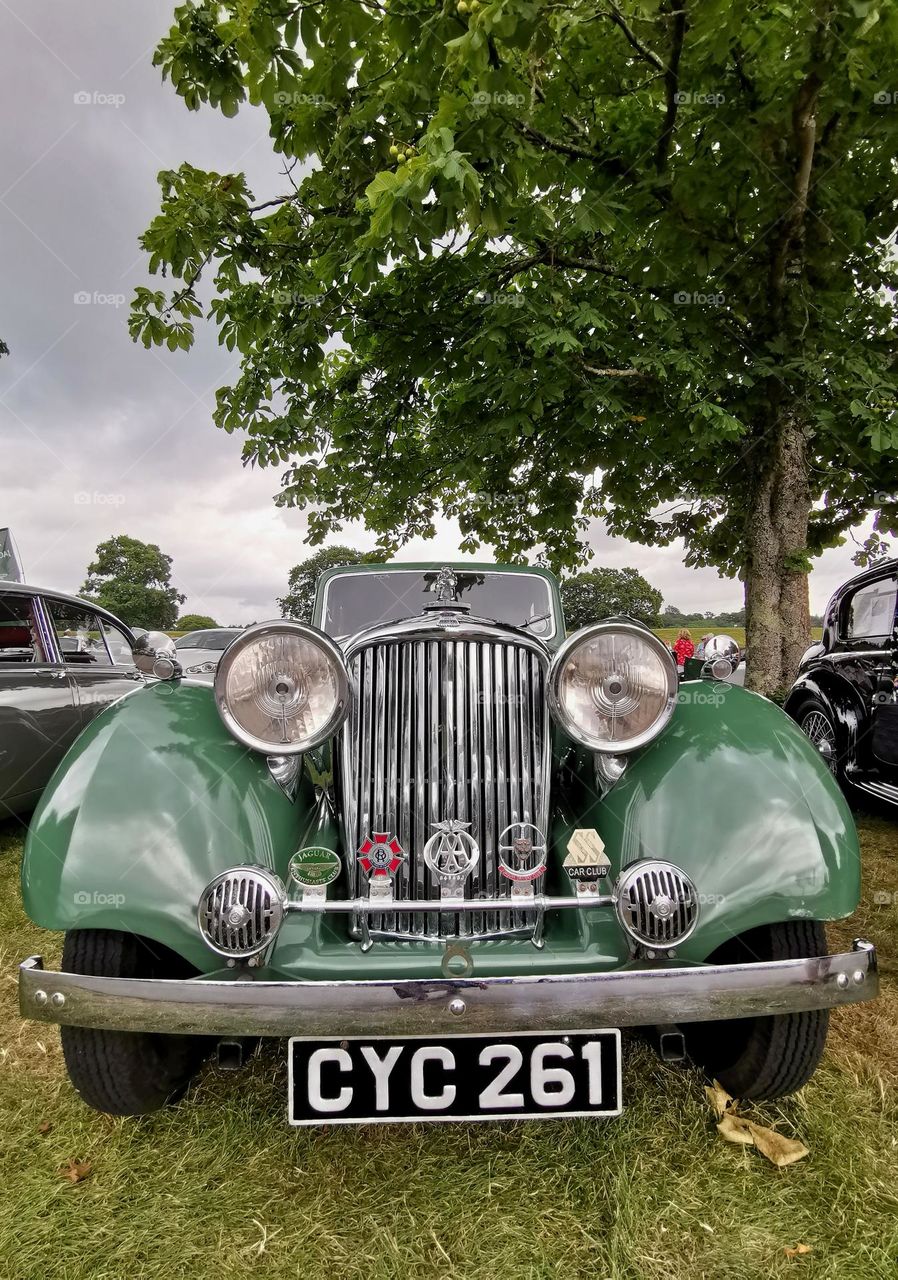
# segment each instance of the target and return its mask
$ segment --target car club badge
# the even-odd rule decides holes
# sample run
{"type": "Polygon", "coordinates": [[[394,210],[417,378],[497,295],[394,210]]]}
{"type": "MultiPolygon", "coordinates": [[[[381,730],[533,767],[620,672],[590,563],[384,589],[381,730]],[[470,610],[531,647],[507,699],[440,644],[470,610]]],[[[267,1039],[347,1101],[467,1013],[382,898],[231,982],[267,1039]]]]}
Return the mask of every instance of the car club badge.
{"type": "Polygon", "coordinates": [[[464,884],[480,860],[480,848],[468,830],[470,823],[451,818],[434,824],[435,834],[428,839],[423,850],[423,860],[441,887],[441,898],[457,898],[462,896],[464,884]]]}
{"type": "Polygon", "coordinates": [[[575,829],[568,842],[568,851],[563,864],[564,870],[580,892],[596,893],[598,889],[598,882],[609,874],[610,862],[604,850],[604,843],[595,829],[575,829]]]}
{"type": "Polygon", "coordinates": [[[358,863],[371,881],[392,879],[406,856],[397,838],[389,832],[372,832],[362,843],[358,850],[358,863]]]}
{"type": "Polygon", "coordinates": [[[337,879],[341,870],[341,861],[338,854],[326,847],[309,847],[298,850],[292,857],[289,866],[290,878],[297,884],[306,888],[324,888],[337,879]]]}
{"type": "Polygon", "coordinates": [[[531,884],[542,876],[546,870],[547,852],[546,838],[538,827],[529,823],[512,823],[501,833],[498,843],[498,868],[501,875],[519,885],[531,884]]]}

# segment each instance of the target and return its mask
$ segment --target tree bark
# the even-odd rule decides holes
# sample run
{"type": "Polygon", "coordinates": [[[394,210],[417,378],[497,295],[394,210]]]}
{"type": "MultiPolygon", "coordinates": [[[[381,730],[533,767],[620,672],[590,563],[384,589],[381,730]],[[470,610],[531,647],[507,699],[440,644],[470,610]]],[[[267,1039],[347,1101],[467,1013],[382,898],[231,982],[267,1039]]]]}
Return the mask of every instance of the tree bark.
{"type": "Polygon", "coordinates": [[[807,545],[808,525],[811,504],[808,477],[807,440],[803,424],[796,415],[784,411],[749,459],[749,499],[747,507],[745,586],[747,670],[746,686],[769,697],[784,697],[796,675],[800,659],[810,640],[807,545]]]}

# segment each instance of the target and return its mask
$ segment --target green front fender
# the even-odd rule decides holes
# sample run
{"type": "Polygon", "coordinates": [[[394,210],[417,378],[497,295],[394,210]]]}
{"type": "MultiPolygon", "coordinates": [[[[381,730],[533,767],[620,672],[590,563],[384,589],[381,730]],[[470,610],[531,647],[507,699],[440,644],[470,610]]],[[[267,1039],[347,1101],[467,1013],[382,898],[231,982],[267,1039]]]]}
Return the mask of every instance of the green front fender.
{"type": "MultiPolygon", "coordinates": [[[[795,918],[836,919],[850,915],[858,905],[860,889],[860,851],[851,810],[818,753],[786,714],[768,700],[727,683],[697,681],[681,684],[675,717],[661,738],[631,761],[623,776],[600,803],[593,796],[589,822],[580,819],[570,825],[595,826],[603,836],[613,872],[639,858],[660,858],[678,865],[692,877],[701,899],[700,924],[692,939],[679,950],[682,959],[704,960],[728,938],[756,926],[795,918]]],[[[571,807],[582,812],[586,799],[571,807]]]]}
{"type": "Polygon", "coordinates": [[[268,866],[284,877],[288,858],[315,819],[312,786],[305,781],[294,805],[270,777],[264,758],[243,748],[227,733],[215,709],[211,686],[185,681],[141,686],[95,719],[73,745],[47,786],[31,824],[24,853],[22,880],[25,909],[34,922],[49,929],[94,928],[126,929],[166,944],[206,973],[221,963],[201,940],[194,911],[204,888],[219,873],[244,861],[268,866]]]}

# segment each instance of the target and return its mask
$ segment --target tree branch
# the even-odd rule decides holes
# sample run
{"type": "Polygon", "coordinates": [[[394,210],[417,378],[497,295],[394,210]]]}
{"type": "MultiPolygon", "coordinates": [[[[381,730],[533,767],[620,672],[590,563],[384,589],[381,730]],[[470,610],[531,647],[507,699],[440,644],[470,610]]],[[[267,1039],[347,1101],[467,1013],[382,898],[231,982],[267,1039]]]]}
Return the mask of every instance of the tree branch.
{"type": "Polygon", "coordinates": [[[665,72],[665,67],[660,57],[652,50],[641,42],[627,23],[625,18],[615,4],[611,3],[609,7],[608,14],[614,24],[618,26],[631,46],[641,57],[658,71],[665,72]]]}
{"type": "Polygon", "coordinates": [[[682,7],[674,11],[671,49],[667,65],[664,69],[664,79],[666,103],[665,117],[656,149],[655,163],[658,174],[665,172],[676,125],[679,97],[679,66],[686,28],[685,0],[682,0],[682,7]]]}

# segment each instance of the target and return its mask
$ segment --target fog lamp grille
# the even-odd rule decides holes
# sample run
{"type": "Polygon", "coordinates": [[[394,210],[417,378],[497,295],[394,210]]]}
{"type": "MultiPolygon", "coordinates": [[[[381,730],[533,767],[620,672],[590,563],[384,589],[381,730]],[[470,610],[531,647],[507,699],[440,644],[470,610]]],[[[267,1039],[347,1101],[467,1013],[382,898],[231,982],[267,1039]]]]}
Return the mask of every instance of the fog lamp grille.
{"type": "Polygon", "coordinates": [[[247,958],[263,952],[274,939],[283,921],[285,889],[277,877],[260,868],[240,866],[226,872],[211,882],[202,895],[198,909],[199,927],[207,944],[219,954],[233,958],[247,958]]]}
{"type": "Polygon", "coordinates": [[[698,916],[698,895],[689,877],[673,865],[665,862],[645,860],[634,864],[622,873],[615,890],[615,904],[620,925],[630,937],[644,946],[662,949],[675,946],[686,940],[696,927],[698,916]]]}

